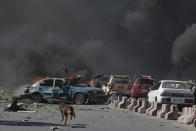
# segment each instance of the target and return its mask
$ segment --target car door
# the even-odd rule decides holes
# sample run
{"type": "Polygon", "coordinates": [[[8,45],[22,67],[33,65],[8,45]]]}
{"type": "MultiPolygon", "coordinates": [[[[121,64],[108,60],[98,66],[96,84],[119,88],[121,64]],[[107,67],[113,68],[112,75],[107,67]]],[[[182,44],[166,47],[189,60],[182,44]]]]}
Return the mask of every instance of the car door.
{"type": "Polygon", "coordinates": [[[54,80],[55,79],[50,79],[52,78],[43,80],[39,83],[38,92],[41,93],[44,98],[51,97],[53,96],[54,80]]]}
{"type": "Polygon", "coordinates": [[[62,85],[64,82],[64,80],[62,79],[55,79],[55,83],[53,91],[54,96],[59,97],[63,97],[64,93],[64,90],[62,85]]]}

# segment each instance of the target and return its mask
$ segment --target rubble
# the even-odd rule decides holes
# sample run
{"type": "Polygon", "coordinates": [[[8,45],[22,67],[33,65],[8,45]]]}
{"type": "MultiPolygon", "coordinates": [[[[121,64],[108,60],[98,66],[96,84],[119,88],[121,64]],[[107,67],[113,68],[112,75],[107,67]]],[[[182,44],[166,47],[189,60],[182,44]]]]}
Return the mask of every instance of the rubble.
{"type": "Polygon", "coordinates": [[[4,111],[11,111],[16,112],[20,110],[21,111],[26,111],[26,109],[22,108],[23,103],[18,103],[16,98],[13,98],[12,103],[7,106],[6,106],[4,111]]]}
{"type": "Polygon", "coordinates": [[[60,127],[54,126],[49,128],[51,129],[49,130],[55,131],[56,129],[60,129],[60,127]]]}

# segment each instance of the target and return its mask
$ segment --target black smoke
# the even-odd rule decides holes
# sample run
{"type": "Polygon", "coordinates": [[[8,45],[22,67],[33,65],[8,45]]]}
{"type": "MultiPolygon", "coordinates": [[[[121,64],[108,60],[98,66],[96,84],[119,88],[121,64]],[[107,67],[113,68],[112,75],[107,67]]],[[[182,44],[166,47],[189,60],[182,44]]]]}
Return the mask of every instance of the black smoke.
{"type": "Polygon", "coordinates": [[[196,69],[195,71],[196,63],[196,26],[194,23],[192,26],[188,27],[187,28],[184,33],[183,33],[178,37],[177,38],[174,44],[172,57],[174,62],[176,65],[177,66],[181,68],[178,68],[182,76],[187,77],[192,77],[194,78],[196,74],[196,69]]]}
{"type": "MultiPolygon", "coordinates": [[[[194,28],[193,24],[196,23],[196,19],[195,15],[196,9],[196,4],[195,0],[112,0],[55,0],[45,0],[33,1],[21,0],[13,1],[1,0],[0,5],[0,85],[9,86],[17,85],[29,81],[38,76],[46,76],[63,77],[65,68],[74,72],[85,72],[89,75],[106,73],[111,74],[127,74],[131,75],[138,74],[143,74],[152,75],[159,79],[193,79],[196,75],[194,71],[194,53],[190,55],[186,53],[182,53],[185,46],[190,46],[192,52],[195,47],[194,44],[185,44],[184,37],[189,31],[185,31],[187,27],[194,28]]],[[[194,43],[194,38],[191,43],[194,43]]]]}

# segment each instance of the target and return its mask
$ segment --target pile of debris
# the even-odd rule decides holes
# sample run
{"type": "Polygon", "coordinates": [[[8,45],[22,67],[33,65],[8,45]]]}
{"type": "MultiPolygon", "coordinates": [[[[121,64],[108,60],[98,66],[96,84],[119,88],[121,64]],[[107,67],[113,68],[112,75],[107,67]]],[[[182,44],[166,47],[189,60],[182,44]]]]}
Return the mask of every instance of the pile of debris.
{"type": "MultiPolygon", "coordinates": [[[[34,113],[38,111],[32,111],[28,109],[32,109],[32,107],[28,107],[31,105],[27,104],[29,105],[25,105],[24,103],[18,103],[18,100],[21,100],[18,98],[13,98],[11,104],[7,105],[4,110],[4,111],[13,112],[29,113],[34,113]]],[[[40,108],[42,106],[40,105],[39,105],[40,108]]],[[[37,107],[38,108],[38,104],[37,107]]]]}
{"type": "Polygon", "coordinates": [[[17,98],[13,98],[12,101],[12,103],[7,106],[6,106],[4,111],[11,111],[16,112],[20,110],[21,111],[26,111],[26,109],[22,108],[23,104],[17,102],[17,98]]]}

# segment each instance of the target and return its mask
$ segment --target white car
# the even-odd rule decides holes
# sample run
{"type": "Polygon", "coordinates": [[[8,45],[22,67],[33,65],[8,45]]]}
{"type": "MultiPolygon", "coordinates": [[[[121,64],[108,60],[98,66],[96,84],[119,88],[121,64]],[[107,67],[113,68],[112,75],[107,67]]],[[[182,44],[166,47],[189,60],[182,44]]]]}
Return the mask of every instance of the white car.
{"type": "Polygon", "coordinates": [[[151,102],[157,102],[166,104],[170,104],[187,105],[192,105],[194,103],[194,99],[193,92],[188,89],[186,83],[182,81],[166,80],[161,80],[163,81],[159,81],[155,87],[153,91],[152,89],[148,94],[148,101],[151,102]]]}

